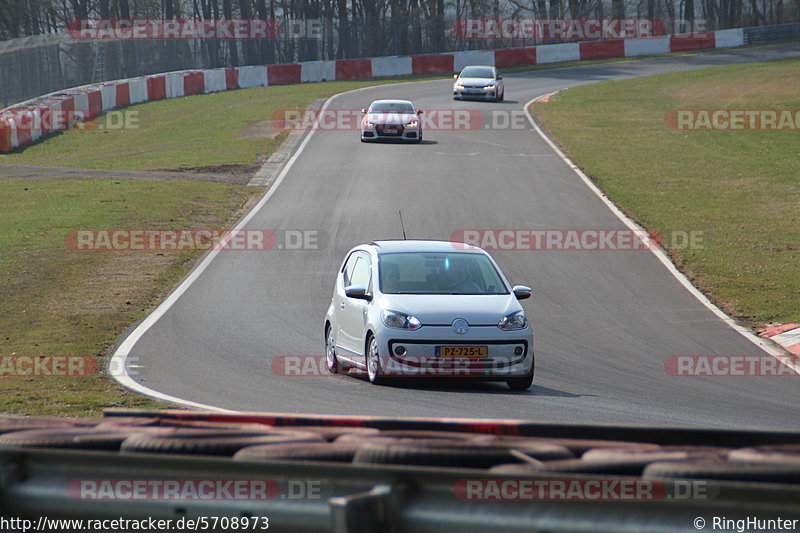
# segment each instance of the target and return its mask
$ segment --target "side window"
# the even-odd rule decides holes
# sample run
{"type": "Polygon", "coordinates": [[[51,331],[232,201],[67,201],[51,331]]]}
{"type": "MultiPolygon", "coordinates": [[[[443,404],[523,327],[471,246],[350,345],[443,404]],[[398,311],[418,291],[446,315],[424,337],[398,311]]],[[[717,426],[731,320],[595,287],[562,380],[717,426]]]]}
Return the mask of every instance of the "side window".
{"type": "Polygon", "coordinates": [[[363,256],[359,256],[354,266],[349,285],[357,285],[369,289],[371,274],[369,260],[363,256]]]}
{"type": "Polygon", "coordinates": [[[353,284],[351,281],[354,267],[359,257],[359,253],[352,253],[348,259],[343,268],[343,286],[346,287],[353,284]]]}

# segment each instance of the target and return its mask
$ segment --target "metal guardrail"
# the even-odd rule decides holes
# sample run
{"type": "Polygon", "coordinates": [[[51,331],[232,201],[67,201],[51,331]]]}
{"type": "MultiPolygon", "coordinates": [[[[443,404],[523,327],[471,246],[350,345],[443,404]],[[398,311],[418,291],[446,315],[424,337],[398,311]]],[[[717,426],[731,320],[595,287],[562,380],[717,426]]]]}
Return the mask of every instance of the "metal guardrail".
{"type": "MultiPolygon", "coordinates": [[[[709,522],[714,515],[738,521],[755,516],[763,520],[800,518],[800,486],[725,482],[709,482],[710,499],[700,500],[622,501],[464,501],[454,496],[454,488],[461,479],[508,479],[507,475],[466,469],[273,461],[243,462],[207,457],[23,449],[0,451],[0,515],[31,518],[130,519],[197,519],[201,517],[268,517],[271,530],[283,532],[382,533],[439,533],[452,530],[460,533],[573,532],[694,532],[693,518],[700,516],[709,522]],[[298,499],[191,501],[144,500],[130,501],[83,501],[69,495],[68,487],[77,479],[156,479],[185,480],[201,478],[235,480],[270,480],[277,483],[315,483],[320,487],[319,497],[298,499]]],[[[515,479],[551,480],[606,479],[613,477],[550,473],[514,475],[515,479]]]]}
{"type": "Polygon", "coordinates": [[[746,45],[774,43],[798,40],[800,40],[800,22],[792,23],[768,26],[744,28],[744,41],[746,45]]]}
{"type": "MultiPolygon", "coordinates": [[[[268,517],[270,530],[282,532],[381,533],[430,533],[455,530],[460,533],[603,532],[689,532],[698,531],[697,518],[705,520],[708,529],[731,529],[712,527],[714,516],[734,521],[800,519],[800,483],[702,480],[704,497],[673,497],[692,480],[650,480],[634,475],[584,474],[527,470],[510,474],[485,469],[287,460],[233,460],[227,457],[131,452],[4,447],[0,448],[0,517],[23,518],[37,525],[39,518],[94,520],[198,520],[202,517],[268,517]],[[279,490],[269,498],[254,499],[146,498],[140,499],[100,498],[76,496],[75,486],[85,480],[198,482],[208,480],[267,482],[282,488],[293,486],[317,487],[314,493],[279,490]],[[473,480],[522,483],[661,482],[666,496],[652,499],[615,499],[563,498],[558,501],[531,498],[467,499],[458,488],[473,480]]],[[[107,410],[106,417],[111,424],[119,416],[142,420],[153,415],[169,426],[169,421],[231,425],[258,422],[278,428],[310,426],[447,431],[582,439],[635,440],[667,445],[710,446],[776,445],[789,442],[800,443],[800,432],[744,431],[615,425],[537,423],[523,420],[398,418],[268,413],[225,413],[178,410],[107,410]]]]}
{"type": "Polygon", "coordinates": [[[175,409],[160,410],[128,408],[109,408],[104,410],[104,416],[112,420],[116,417],[138,417],[226,423],[260,423],[282,428],[302,429],[302,426],[371,427],[381,430],[453,431],[492,435],[525,436],[646,442],[664,445],[685,445],[739,447],[767,444],[785,444],[800,443],[800,431],[770,431],[637,425],[631,424],[626,425],[543,422],[519,419],[429,418],[343,415],[293,414],[262,412],[223,413],[219,412],[175,409]]]}

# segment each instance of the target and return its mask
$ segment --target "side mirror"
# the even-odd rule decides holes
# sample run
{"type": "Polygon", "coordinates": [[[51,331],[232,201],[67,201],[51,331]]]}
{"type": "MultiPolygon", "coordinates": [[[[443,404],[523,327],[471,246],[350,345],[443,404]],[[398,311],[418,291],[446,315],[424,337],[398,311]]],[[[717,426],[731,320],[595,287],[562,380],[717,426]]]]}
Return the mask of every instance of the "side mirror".
{"type": "Polygon", "coordinates": [[[418,110],[417,113],[419,115],[423,114],[425,112],[422,110],[418,110]]]}
{"type": "Polygon", "coordinates": [[[531,296],[532,288],[525,286],[519,285],[512,287],[512,291],[517,299],[517,300],[521,300],[530,298],[531,296]]]}
{"type": "Polygon", "coordinates": [[[503,76],[501,75],[499,75],[495,78],[498,80],[502,80],[503,78],[503,76]]]}
{"type": "Polygon", "coordinates": [[[366,114],[367,113],[367,109],[365,108],[361,108],[361,112],[362,114],[366,114]]]}
{"type": "Polygon", "coordinates": [[[458,74],[454,74],[453,77],[455,79],[459,78],[458,77],[458,74]]]}
{"type": "Polygon", "coordinates": [[[361,299],[361,300],[370,301],[372,300],[372,296],[367,293],[365,287],[352,285],[345,288],[345,293],[348,298],[361,299]]]}

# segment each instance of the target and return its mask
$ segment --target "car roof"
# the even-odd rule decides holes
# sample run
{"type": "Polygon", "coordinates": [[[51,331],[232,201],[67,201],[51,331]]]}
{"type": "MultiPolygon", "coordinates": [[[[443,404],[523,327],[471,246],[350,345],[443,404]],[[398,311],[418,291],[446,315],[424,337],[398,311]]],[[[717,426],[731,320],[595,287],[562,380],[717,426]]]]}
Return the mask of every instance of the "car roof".
{"type": "Polygon", "coordinates": [[[386,253],[409,252],[438,252],[457,253],[461,252],[472,253],[485,253],[481,248],[465,244],[447,241],[425,240],[380,240],[370,243],[376,250],[379,254],[386,253]]]}
{"type": "Polygon", "coordinates": [[[412,102],[408,100],[392,99],[379,99],[381,100],[377,100],[373,101],[371,105],[378,103],[400,104],[408,104],[413,106],[412,102]]]}
{"type": "Polygon", "coordinates": [[[462,70],[462,71],[467,68],[486,68],[495,69],[495,67],[490,65],[466,65],[462,70]]]}

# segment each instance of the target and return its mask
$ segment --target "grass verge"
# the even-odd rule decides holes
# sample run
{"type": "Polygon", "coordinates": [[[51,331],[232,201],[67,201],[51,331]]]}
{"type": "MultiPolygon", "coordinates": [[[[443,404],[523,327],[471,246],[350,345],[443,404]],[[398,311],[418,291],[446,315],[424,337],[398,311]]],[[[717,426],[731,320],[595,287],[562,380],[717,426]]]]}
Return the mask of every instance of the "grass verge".
{"type": "Polygon", "coordinates": [[[675,131],[666,127],[665,116],[672,109],[800,109],[800,59],[773,62],[719,67],[626,80],[605,82],[563,91],[547,103],[534,103],[532,109],[538,119],[571,158],[624,211],[643,226],[661,232],[674,263],[726,312],[754,326],[775,322],[800,322],[800,161],[797,157],[797,131],[675,131]],[[682,247],[683,242],[670,236],[701,231],[702,246],[682,247]]]}
{"type": "MultiPolygon", "coordinates": [[[[64,238],[71,229],[137,229],[228,228],[265,191],[261,188],[194,181],[32,178],[0,178],[0,413],[73,416],[97,415],[106,407],[166,407],[160,403],[125,390],[103,371],[84,377],[19,376],[16,356],[92,356],[100,369],[106,369],[113,344],[128,326],[144,317],[190,269],[203,252],[76,251],[68,249],[64,238]]],[[[0,156],[0,162],[112,170],[150,170],[242,166],[256,168],[282,141],[286,134],[267,130],[264,123],[279,108],[304,108],[316,100],[340,92],[376,84],[375,79],[250,89],[153,102],[129,107],[137,112],[138,129],[97,129],[66,131],[11,154],[0,156]]],[[[434,78],[429,75],[390,80],[394,83],[434,78]]]]}
{"type": "Polygon", "coordinates": [[[203,171],[226,170],[233,166],[255,169],[277,148],[286,136],[285,132],[275,127],[271,119],[284,116],[278,113],[285,109],[305,109],[316,100],[342,92],[372,85],[441,78],[441,76],[410,76],[379,80],[358,80],[261,87],[154,101],[109,112],[81,128],[61,132],[9,154],[0,156],[0,163],[110,170],[162,170],[195,169],[203,171]]]}
{"type": "Polygon", "coordinates": [[[264,189],[205,182],[89,179],[4,179],[0,181],[0,392],[0,412],[31,415],[78,415],[99,414],[104,407],[155,407],[164,405],[125,390],[103,372],[81,377],[19,376],[15,356],[48,356],[79,355],[95,358],[98,368],[105,369],[112,345],[128,326],[144,317],[184,274],[201,252],[76,251],[68,249],[64,239],[68,230],[79,228],[158,228],[227,227],[264,189]]]}

